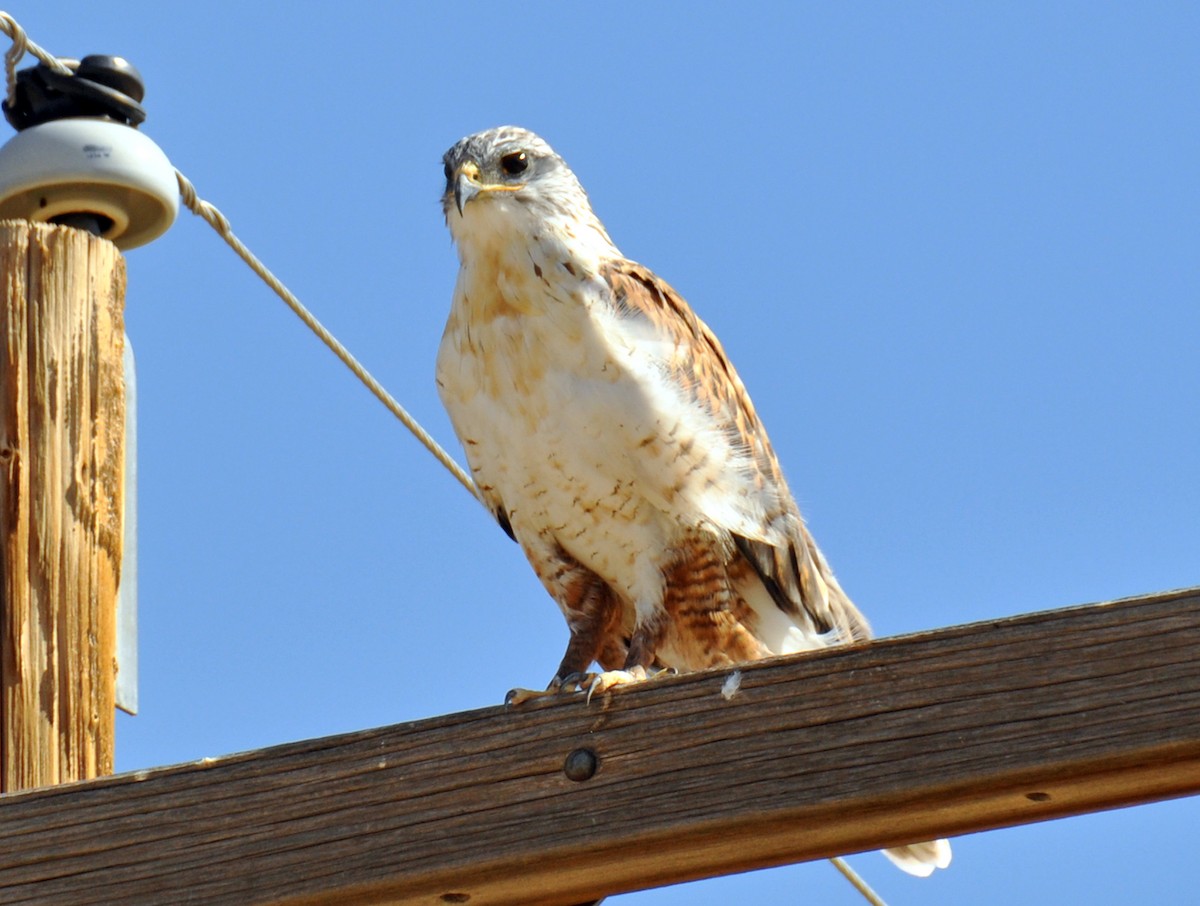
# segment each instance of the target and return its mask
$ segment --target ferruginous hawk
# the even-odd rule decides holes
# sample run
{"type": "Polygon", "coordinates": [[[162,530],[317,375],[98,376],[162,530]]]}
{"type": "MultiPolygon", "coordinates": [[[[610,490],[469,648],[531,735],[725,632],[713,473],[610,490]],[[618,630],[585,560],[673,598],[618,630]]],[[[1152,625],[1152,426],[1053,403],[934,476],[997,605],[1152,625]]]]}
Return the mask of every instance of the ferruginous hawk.
{"type": "MultiPolygon", "coordinates": [[[[571,635],[550,689],[603,689],[658,669],[697,670],[864,639],[869,625],[841,588],[807,530],[755,409],[716,337],[671,286],[617,250],[573,173],[543,139],[522,128],[501,127],[463,138],[445,154],[443,209],[462,264],[437,361],[437,384],[481,494],[502,527],[519,543],[542,582],[565,615],[571,635]],[[584,676],[595,662],[606,672],[584,676]]],[[[941,840],[887,851],[900,867],[919,876],[950,863],[949,843],[941,840]]]]}

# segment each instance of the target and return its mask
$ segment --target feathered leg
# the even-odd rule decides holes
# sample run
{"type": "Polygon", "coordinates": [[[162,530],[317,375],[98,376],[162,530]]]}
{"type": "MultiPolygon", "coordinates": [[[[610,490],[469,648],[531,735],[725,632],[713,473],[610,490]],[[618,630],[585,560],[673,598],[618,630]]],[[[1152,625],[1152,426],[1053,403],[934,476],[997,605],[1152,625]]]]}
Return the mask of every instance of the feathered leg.
{"type": "Polygon", "coordinates": [[[543,580],[559,600],[567,620],[570,634],[566,650],[554,677],[544,692],[516,689],[509,692],[506,703],[517,704],[562,692],[576,692],[586,688],[592,677],[585,672],[596,660],[605,665],[621,662],[625,657],[626,646],[621,635],[621,603],[603,580],[563,554],[555,568],[543,580]]]}

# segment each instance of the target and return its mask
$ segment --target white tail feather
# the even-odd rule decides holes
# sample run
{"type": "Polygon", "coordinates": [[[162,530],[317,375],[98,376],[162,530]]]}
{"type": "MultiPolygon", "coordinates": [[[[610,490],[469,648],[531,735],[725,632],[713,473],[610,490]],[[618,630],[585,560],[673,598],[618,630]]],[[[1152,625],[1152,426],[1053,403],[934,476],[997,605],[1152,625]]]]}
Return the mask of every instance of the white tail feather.
{"type": "Polygon", "coordinates": [[[947,868],[951,862],[952,854],[949,841],[943,839],[882,850],[883,854],[898,867],[909,874],[919,877],[928,877],[937,868],[947,868]]]}

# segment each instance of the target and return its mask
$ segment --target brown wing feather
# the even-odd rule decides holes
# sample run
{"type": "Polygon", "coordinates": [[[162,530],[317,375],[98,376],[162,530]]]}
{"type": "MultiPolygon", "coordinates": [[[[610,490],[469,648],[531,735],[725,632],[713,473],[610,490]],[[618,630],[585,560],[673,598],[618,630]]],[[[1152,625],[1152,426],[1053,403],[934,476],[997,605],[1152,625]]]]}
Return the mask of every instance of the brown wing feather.
{"type": "Polygon", "coordinates": [[[614,303],[624,315],[643,318],[674,341],[675,352],[670,366],[678,382],[689,389],[695,403],[705,408],[748,451],[755,468],[754,481],[762,493],[771,526],[781,528],[787,541],[781,545],[734,534],[736,549],[756,571],[776,604],[786,613],[809,621],[817,632],[836,631],[837,641],[861,640],[870,636],[868,623],[840,587],[803,522],[767,436],[747,392],[717,338],[676,291],[647,268],[625,259],[604,265],[600,274],[612,290],[614,303]]]}

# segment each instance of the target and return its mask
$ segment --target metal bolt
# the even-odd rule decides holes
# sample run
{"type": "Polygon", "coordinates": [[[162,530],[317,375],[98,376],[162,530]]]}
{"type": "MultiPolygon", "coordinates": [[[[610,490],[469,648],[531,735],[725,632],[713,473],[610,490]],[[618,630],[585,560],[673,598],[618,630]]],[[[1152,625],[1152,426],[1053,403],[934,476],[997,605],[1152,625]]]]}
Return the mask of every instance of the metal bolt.
{"type": "Polygon", "coordinates": [[[594,776],[598,766],[598,758],[592,750],[587,748],[579,748],[569,753],[566,757],[563,768],[565,775],[570,779],[577,782],[585,781],[594,776]]]}

